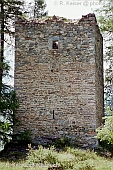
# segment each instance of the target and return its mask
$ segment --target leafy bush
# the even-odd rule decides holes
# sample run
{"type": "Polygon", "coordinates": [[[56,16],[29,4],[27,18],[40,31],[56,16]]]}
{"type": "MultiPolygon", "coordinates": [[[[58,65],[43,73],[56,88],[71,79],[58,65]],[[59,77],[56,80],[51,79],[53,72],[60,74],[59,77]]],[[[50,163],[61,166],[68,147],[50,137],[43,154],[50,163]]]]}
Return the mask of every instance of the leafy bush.
{"type": "Polygon", "coordinates": [[[70,146],[70,139],[68,137],[64,136],[60,138],[55,141],[54,146],[58,148],[63,148],[67,146],[70,146]]]}
{"type": "Polygon", "coordinates": [[[72,168],[75,170],[96,170],[96,169],[92,163],[87,161],[83,162],[79,163],[81,164],[77,164],[72,168]]]}
{"type": "Polygon", "coordinates": [[[6,85],[2,85],[2,87],[0,87],[1,91],[0,96],[0,140],[5,144],[10,141],[10,140],[12,136],[13,127],[15,116],[16,111],[19,106],[19,102],[16,96],[16,92],[10,87],[6,85]]]}
{"type": "Polygon", "coordinates": [[[74,160],[76,160],[76,162],[83,161],[90,159],[96,160],[97,159],[97,155],[96,157],[95,153],[88,151],[90,150],[85,150],[75,149],[68,147],[67,150],[67,152],[73,155],[74,155],[74,160]]]}
{"type": "Polygon", "coordinates": [[[57,165],[58,167],[62,167],[64,169],[70,168],[72,169],[74,165],[74,162],[71,160],[73,160],[73,156],[70,154],[66,153],[66,154],[63,152],[58,154],[55,150],[54,147],[52,147],[49,149],[43,148],[41,145],[38,150],[33,150],[31,149],[28,155],[28,159],[27,162],[32,165],[41,164],[41,163],[47,165],[57,165]]]}
{"type": "Polygon", "coordinates": [[[28,154],[27,161],[27,163],[31,165],[44,164],[49,166],[51,165],[55,165],[63,169],[68,169],[83,170],[94,170],[94,164],[93,166],[92,162],[88,162],[89,159],[97,160],[97,156],[93,153],[80,150],[73,149],[71,148],[67,148],[67,150],[59,152],[58,152],[52,147],[47,149],[40,146],[38,150],[33,150],[32,148],[28,154]],[[76,163],[76,167],[75,165],[76,163]]]}
{"type": "Polygon", "coordinates": [[[110,116],[106,117],[104,126],[102,128],[98,128],[97,130],[98,134],[97,133],[97,138],[101,140],[99,141],[107,141],[109,145],[110,144],[113,144],[113,116],[110,116]]]}
{"type": "MultiPolygon", "coordinates": [[[[108,141],[99,141],[99,145],[103,148],[105,152],[107,151],[111,153],[113,156],[113,144],[109,144],[108,141]]],[[[111,156],[111,155],[110,154],[110,156],[111,156]]]]}
{"type": "MultiPolygon", "coordinates": [[[[58,152],[53,148],[55,147],[48,148],[44,148],[41,146],[40,145],[38,150],[36,150],[30,149],[28,155],[27,160],[21,161],[23,162],[12,162],[12,164],[8,163],[8,162],[2,165],[0,161],[0,167],[4,170],[21,170],[25,169],[30,170],[50,170],[54,169],[65,170],[106,170],[112,170],[113,168],[113,159],[106,159],[102,157],[99,156],[93,152],[82,150],[71,148],[65,148],[65,151],[62,151],[58,152]]],[[[12,156],[16,154],[14,153],[12,153],[12,156]]],[[[17,155],[18,157],[18,153],[16,153],[17,155]]]]}
{"type": "Polygon", "coordinates": [[[38,163],[49,164],[47,163],[52,164],[56,164],[57,162],[56,152],[54,151],[54,147],[52,147],[49,149],[44,148],[41,146],[40,145],[38,150],[35,150],[31,149],[28,154],[28,157],[27,162],[31,164],[40,164],[38,163]]]}

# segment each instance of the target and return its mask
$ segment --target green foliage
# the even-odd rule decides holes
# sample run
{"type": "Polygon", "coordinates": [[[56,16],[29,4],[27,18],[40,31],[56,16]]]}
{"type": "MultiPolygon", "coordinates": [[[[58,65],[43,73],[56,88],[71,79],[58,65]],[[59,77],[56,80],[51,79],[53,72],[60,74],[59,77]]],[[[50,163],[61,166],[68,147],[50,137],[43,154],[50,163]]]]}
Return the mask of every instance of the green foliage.
{"type": "Polygon", "coordinates": [[[95,162],[99,159],[96,154],[88,151],[84,151],[76,149],[68,148],[65,151],[57,152],[53,147],[49,149],[43,148],[41,145],[38,150],[33,150],[31,149],[28,155],[27,159],[27,163],[31,165],[38,166],[36,165],[42,164],[46,165],[50,167],[51,166],[59,167],[59,169],[65,169],[72,170],[70,169],[79,170],[96,170],[94,160],[95,162]]]}
{"type": "Polygon", "coordinates": [[[105,52],[104,59],[107,63],[108,67],[105,71],[105,86],[104,90],[105,98],[104,105],[105,103],[105,115],[109,116],[108,117],[105,118],[105,122],[104,126],[98,129],[97,130],[98,134],[97,136],[100,141],[107,141],[107,143],[112,144],[113,144],[113,108],[113,2],[112,0],[108,0],[104,1],[105,0],[100,0],[101,2],[105,2],[102,4],[104,4],[101,8],[97,10],[97,17],[100,27],[102,33],[104,38],[105,46],[105,52]],[[112,115],[110,116],[108,115],[112,115]]]}
{"type": "MultiPolygon", "coordinates": [[[[111,84],[107,85],[109,84],[105,85],[104,90],[104,101],[105,111],[105,115],[113,115],[113,85],[111,84]]],[[[106,77],[107,79],[109,78],[107,77],[106,77]]],[[[107,81],[109,81],[108,79],[107,81]]]]}
{"type": "Polygon", "coordinates": [[[31,138],[31,131],[29,130],[27,130],[18,134],[13,135],[13,140],[18,141],[16,142],[20,142],[24,144],[25,142],[25,144],[28,143],[26,144],[31,143],[32,139],[31,138]]]}
{"type": "Polygon", "coordinates": [[[113,60],[112,61],[113,55],[113,40],[112,42],[113,38],[113,2],[112,0],[108,0],[104,1],[105,0],[100,0],[101,3],[102,1],[104,5],[100,8],[96,10],[97,12],[97,19],[99,23],[101,31],[103,35],[105,43],[106,50],[105,50],[106,52],[104,57],[105,61],[107,61],[109,65],[109,67],[106,71],[106,77],[109,77],[105,79],[107,80],[111,80],[109,82],[113,84],[113,76],[112,72],[113,60]]]}
{"type": "Polygon", "coordinates": [[[0,139],[4,141],[4,143],[8,142],[9,138],[12,133],[13,119],[14,121],[16,110],[19,106],[19,102],[16,96],[16,95],[15,91],[12,90],[8,87],[10,86],[4,86],[3,84],[1,93],[0,98],[0,139]]]}
{"type": "Polygon", "coordinates": [[[113,12],[113,1],[111,0],[106,0],[106,3],[104,0],[100,0],[100,2],[105,2],[101,8],[96,10],[98,13],[99,11],[99,15],[97,12],[98,16],[98,21],[100,24],[100,28],[102,32],[106,32],[105,31],[110,33],[113,32],[113,16],[112,18],[113,12]]]}
{"type": "Polygon", "coordinates": [[[4,14],[1,13],[1,14],[4,18],[6,23],[6,20],[12,17],[14,17],[14,15],[21,15],[22,13],[21,8],[23,4],[23,1],[21,0],[1,0],[1,4],[3,4],[4,8],[4,14]]]}
{"type": "Polygon", "coordinates": [[[107,143],[109,142],[105,140],[103,141],[99,141],[99,144],[103,149],[106,153],[113,155],[113,144],[107,143]]]}
{"type": "Polygon", "coordinates": [[[11,38],[13,34],[14,33],[11,28],[14,27],[14,18],[16,15],[20,15],[22,14],[21,9],[23,2],[18,0],[1,0],[0,3],[0,27],[0,37],[1,41],[0,52],[0,140],[4,142],[4,143],[8,142],[12,133],[13,119],[14,121],[15,116],[15,112],[19,105],[18,99],[16,98],[16,94],[15,92],[10,86],[3,84],[3,77],[10,76],[9,73],[10,68],[9,64],[5,61],[4,56],[4,42],[6,42],[7,43],[4,37],[5,37],[4,34],[9,35],[10,35],[11,38]]]}
{"type": "Polygon", "coordinates": [[[75,149],[68,147],[67,150],[67,152],[73,155],[74,155],[74,157],[77,162],[82,161],[84,161],[90,159],[96,160],[97,159],[97,155],[96,157],[95,153],[88,151],[90,150],[85,150],[75,149]]]}
{"type": "Polygon", "coordinates": [[[104,127],[97,129],[98,135],[97,133],[97,138],[101,140],[99,141],[108,141],[108,144],[113,144],[113,116],[109,116],[105,118],[105,122],[104,127]]]}
{"type": "Polygon", "coordinates": [[[87,161],[81,164],[77,164],[75,167],[74,165],[74,170],[96,170],[96,169],[92,163],[87,161]]]}
{"type": "Polygon", "coordinates": [[[70,139],[65,136],[64,136],[60,138],[55,141],[54,146],[58,148],[63,148],[67,146],[70,146],[70,139]]]}
{"type": "MultiPolygon", "coordinates": [[[[16,110],[19,106],[19,102],[17,98],[16,97],[16,92],[9,87],[10,86],[4,85],[3,84],[2,89],[0,101],[0,110],[2,114],[4,111],[10,112],[15,111],[15,108],[16,110]]],[[[5,113],[4,114],[5,116],[5,113]]]]}
{"type": "Polygon", "coordinates": [[[9,75],[10,66],[7,64],[9,63],[7,63],[3,61],[4,62],[0,62],[0,69],[4,70],[3,71],[3,75],[1,76],[5,76],[9,75]]]}
{"type": "MultiPolygon", "coordinates": [[[[70,148],[69,147],[64,151],[57,152],[54,147],[48,148],[44,148],[41,146],[39,146],[38,150],[35,150],[31,149],[28,154],[27,159],[21,162],[13,162],[9,163],[9,162],[6,163],[0,162],[0,168],[1,166],[3,170],[26,170],[24,169],[31,170],[49,170],[53,169],[66,170],[112,170],[113,166],[113,159],[106,159],[97,155],[96,153],[88,151],[70,148]]],[[[16,154],[13,151],[11,154],[12,156],[16,154]]],[[[18,155],[20,153],[17,153],[17,157],[18,155]]]]}
{"type": "Polygon", "coordinates": [[[109,105],[108,107],[106,107],[107,116],[113,116],[113,112],[112,107],[111,109],[109,105]]]}
{"type": "Polygon", "coordinates": [[[46,12],[44,12],[45,10],[46,5],[44,1],[45,0],[35,0],[35,4],[34,13],[34,17],[36,18],[40,18],[44,16],[46,16],[46,12]]]}
{"type": "Polygon", "coordinates": [[[56,155],[57,155],[55,151],[54,152],[54,147],[49,148],[51,149],[46,149],[41,146],[40,145],[38,150],[34,150],[32,149],[30,150],[27,158],[28,158],[27,162],[30,164],[40,164],[38,163],[49,164],[47,163],[52,164],[56,164],[57,162],[57,160],[56,155]]]}
{"type": "MultiPolygon", "coordinates": [[[[2,20],[1,25],[2,25],[1,28],[0,32],[1,36],[1,38],[3,41],[4,44],[4,36],[3,34],[5,33],[11,36],[14,35],[14,31],[10,28],[14,28],[14,17],[17,16],[21,16],[22,14],[22,12],[23,0],[1,0],[0,3],[1,7],[0,18],[1,22],[2,20]]],[[[0,48],[3,52],[4,50],[4,45],[2,44],[0,48]]],[[[1,59],[0,62],[1,64],[1,59]]],[[[2,61],[3,63],[3,60],[2,61]]]]}

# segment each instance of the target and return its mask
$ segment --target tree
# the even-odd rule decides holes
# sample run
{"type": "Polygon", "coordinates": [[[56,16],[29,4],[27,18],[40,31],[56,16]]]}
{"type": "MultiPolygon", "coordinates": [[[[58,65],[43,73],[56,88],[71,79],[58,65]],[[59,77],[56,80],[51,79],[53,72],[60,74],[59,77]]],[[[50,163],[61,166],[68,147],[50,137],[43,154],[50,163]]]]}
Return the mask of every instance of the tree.
{"type": "Polygon", "coordinates": [[[23,9],[25,17],[30,19],[37,18],[42,18],[42,17],[47,15],[48,14],[46,10],[45,12],[46,4],[44,0],[30,0],[29,4],[26,0],[24,3],[23,9]]]}
{"type": "Polygon", "coordinates": [[[19,105],[18,106],[18,101],[16,97],[16,94],[11,87],[3,83],[3,77],[5,76],[9,76],[9,72],[10,68],[8,64],[6,62],[4,58],[4,48],[5,36],[6,34],[12,36],[14,33],[12,29],[13,21],[14,23],[14,18],[16,15],[20,15],[22,14],[21,9],[22,2],[18,0],[1,0],[0,3],[0,39],[1,43],[0,48],[0,141],[2,140],[5,142],[7,142],[11,131],[11,128],[13,124],[14,113],[16,109],[19,105]]]}
{"type": "Polygon", "coordinates": [[[44,1],[45,0],[35,0],[34,11],[34,18],[41,18],[42,16],[46,16],[46,14],[45,9],[46,5],[44,1]]]}
{"type": "Polygon", "coordinates": [[[105,119],[105,123],[104,127],[97,129],[98,134],[97,135],[98,139],[100,139],[100,141],[105,141],[109,144],[113,144],[113,116],[110,116],[105,119]]]}
{"type": "Polygon", "coordinates": [[[99,21],[101,31],[103,35],[104,39],[105,47],[104,45],[105,50],[104,59],[106,63],[105,76],[105,107],[107,108],[109,107],[112,111],[113,109],[113,2],[112,0],[108,0],[104,1],[105,0],[100,0],[101,3],[102,1],[104,5],[99,9],[97,9],[98,23],[99,21]]]}
{"type": "Polygon", "coordinates": [[[20,15],[22,14],[19,7],[20,5],[21,7],[22,3],[21,1],[13,0],[1,0],[0,3],[1,10],[0,11],[0,19],[1,31],[0,29],[1,39],[0,54],[0,84],[2,83],[3,71],[5,70],[9,70],[9,68],[7,64],[5,63],[4,62],[4,41],[5,43],[4,34],[14,35],[13,34],[13,30],[12,32],[11,27],[13,24],[11,25],[10,23],[14,21],[14,16],[16,15],[20,15]]]}
{"type": "MultiPolygon", "coordinates": [[[[105,53],[105,61],[107,61],[109,65],[108,69],[106,69],[106,78],[105,80],[110,83],[113,83],[113,73],[112,75],[113,71],[112,73],[113,69],[112,71],[113,61],[113,1],[111,0],[106,0],[105,5],[101,8],[103,9],[99,10],[100,14],[101,14],[98,19],[99,23],[100,23],[100,27],[104,37],[106,45],[105,43],[106,50],[105,53]]],[[[103,1],[105,0],[100,0],[103,1]]]]}
{"type": "Polygon", "coordinates": [[[104,49],[105,48],[104,60],[106,61],[107,65],[105,72],[105,87],[104,85],[105,93],[105,113],[106,117],[105,118],[105,122],[104,127],[100,128],[97,130],[98,134],[97,137],[102,141],[106,141],[113,144],[113,2],[112,0],[108,0],[104,1],[105,0],[100,0],[101,3],[102,1],[104,5],[99,9],[97,11],[97,18],[100,25],[100,28],[104,38],[105,45],[104,49]]]}
{"type": "Polygon", "coordinates": [[[11,87],[4,85],[3,87],[2,85],[2,90],[1,94],[2,92],[0,103],[0,114],[1,112],[0,117],[0,141],[4,141],[2,142],[7,143],[9,140],[12,134],[13,125],[15,117],[15,112],[18,107],[19,107],[19,103],[17,97],[16,99],[16,94],[14,90],[11,89],[11,87]]]}

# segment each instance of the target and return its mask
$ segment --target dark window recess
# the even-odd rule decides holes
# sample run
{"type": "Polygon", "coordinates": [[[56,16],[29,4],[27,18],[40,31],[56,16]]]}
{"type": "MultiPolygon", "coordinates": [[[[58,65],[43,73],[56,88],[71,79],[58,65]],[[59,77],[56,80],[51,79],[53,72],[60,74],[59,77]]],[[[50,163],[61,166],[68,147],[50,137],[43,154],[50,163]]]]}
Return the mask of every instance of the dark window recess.
{"type": "Polygon", "coordinates": [[[53,41],[52,48],[54,49],[58,49],[58,41],[53,41]]]}
{"type": "Polygon", "coordinates": [[[55,119],[55,114],[53,109],[53,119],[55,119]]]}

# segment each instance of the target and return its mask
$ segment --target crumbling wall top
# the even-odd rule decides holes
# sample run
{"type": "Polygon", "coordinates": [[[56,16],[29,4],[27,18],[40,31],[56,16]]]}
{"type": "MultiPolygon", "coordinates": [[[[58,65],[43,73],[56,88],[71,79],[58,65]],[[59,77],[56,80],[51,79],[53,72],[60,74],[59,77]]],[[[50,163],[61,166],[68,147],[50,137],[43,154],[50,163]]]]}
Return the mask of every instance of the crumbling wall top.
{"type": "Polygon", "coordinates": [[[68,23],[79,23],[85,21],[91,21],[97,23],[96,18],[94,13],[90,13],[86,15],[82,15],[82,18],[80,19],[68,19],[61,17],[55,16],[55,15],[51,17],[47,17],[42,19],[39,19],[35,18],[31,20],[29,20],[22,18],[16,18],[15,23],[18,24],[32,23],[36,24],[35,23],[45,24],[49,22],[55,22],[59,23],[57,22],[68,23]]]}
{"type": "Polygon", "coordinates": [[[98,32],[101,36],[100,32],[97,22],[96,17],[94,13],[90,13],[86,15],[82,15],[82,18],[80,19],[67,19],[62,17],[56,16],[55,15],[51,17],[41,18],[40,19],[36,18],[32,19],[33,20],[28,20],[24,18],[16,18],[15,23],[15,24],[18,28],[18,25],[20,28],[21,24],[24,28],[24,26],[35,27],[37,28],[38,25],[40,28],[41,24],[42,26],[47,25],[56,24],[62,26],[60,27],[64,27],[65,23],[68,27],[69,26],[73,25],[74,27],[84,25],[84,27],[88,27],[86,26],[87,24],[91,26],[94,31],[95,29],[97,33],[98,32]]]}

